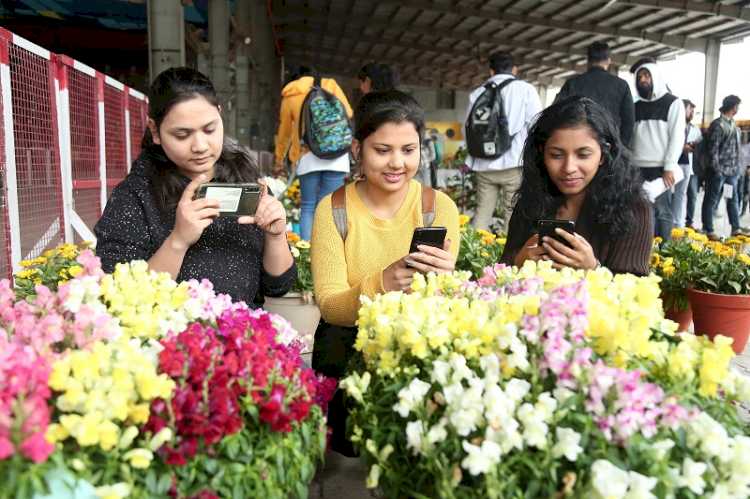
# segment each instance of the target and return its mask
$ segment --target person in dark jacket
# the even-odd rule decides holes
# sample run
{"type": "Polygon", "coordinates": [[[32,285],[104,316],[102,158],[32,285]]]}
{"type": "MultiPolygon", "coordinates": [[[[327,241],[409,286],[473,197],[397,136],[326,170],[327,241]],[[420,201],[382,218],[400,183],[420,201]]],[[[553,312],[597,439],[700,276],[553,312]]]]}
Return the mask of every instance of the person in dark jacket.
{"type": "Polygon", "coordinates": [[[286,216],[282,204],[264,189],[254,217],[219,217],[219,199],[194,199],[194,194],[202,182],[258,182],[258,171],[246,150],[224,135],[219,103],[213,85],[206,76],[190,68],[170,68],[157,76],[149,91],[149,121],[142,141],[143,149],[126,178],[114,188],[101,218],[94,229],[97,240],[97,252],[105,272],[112,272],[117,263],[146,259],[150,270],[166,272],[177,281],[209,279],[217,291],[254,307],[257,296],[281,296],[289,290],[296,279],[296,267],[286,239],[286,216]]]}
{"type": "Polygon", "coordinates": [[[588,97],[604,107],[610,114],[619,129],[621,140],[625,146],[630,147],[634,125],[634,104],[629,85],[626,81],[608,72],[611,62],[609,47],[606,43],[598,41],[591,44],[588,48],[588,62],[589,68],[585,73],[573,77],[567,80],[556,97],[556,101],[566,97],[575,95],[588,97]]]}

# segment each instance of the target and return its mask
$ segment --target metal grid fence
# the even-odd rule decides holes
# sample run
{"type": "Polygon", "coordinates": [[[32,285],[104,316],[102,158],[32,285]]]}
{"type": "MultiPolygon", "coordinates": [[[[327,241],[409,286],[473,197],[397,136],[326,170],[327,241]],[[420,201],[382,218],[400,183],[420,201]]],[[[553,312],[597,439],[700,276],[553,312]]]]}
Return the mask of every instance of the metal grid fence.
{"type": "Polygon", "coordinates": [[[111,188],[124,178],[131,162],[140,153],[140,139],[146,124],[147,102],[142,94],[66,56],[54,54],[0,27],[0,110],[3,118],[0,125],[0,278],[9,277],[23,259],[32,258],[64,241],[71,242],[93,239],[92,230],[104,207],[111,188]]]}

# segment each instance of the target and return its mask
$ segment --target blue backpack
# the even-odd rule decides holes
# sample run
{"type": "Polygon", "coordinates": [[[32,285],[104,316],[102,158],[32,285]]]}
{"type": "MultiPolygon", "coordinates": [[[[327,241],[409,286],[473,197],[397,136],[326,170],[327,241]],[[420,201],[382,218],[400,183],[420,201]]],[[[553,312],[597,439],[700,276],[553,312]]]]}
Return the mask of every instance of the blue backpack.
{"type": "Polygon", "coordinates": [[[303,103],[299,122],[301,139],[315,156],[322,159],[335,159],[349,152],[352,144],[352,128],[344,106],[338,98],[321,87],[321,81],[319,76],[315,76],[313,85],[303,103]]]}

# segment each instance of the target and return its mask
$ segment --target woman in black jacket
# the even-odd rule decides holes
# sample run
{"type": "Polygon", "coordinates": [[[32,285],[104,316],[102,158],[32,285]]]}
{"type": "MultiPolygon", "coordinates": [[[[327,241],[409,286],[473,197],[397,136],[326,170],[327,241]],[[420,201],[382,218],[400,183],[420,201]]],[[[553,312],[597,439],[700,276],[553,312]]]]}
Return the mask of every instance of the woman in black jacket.
{"type": "Polygon", "coordinates": [[[113,191],[102,216],[94,228],[97,239],[97,252],[105,271],[111,272],[117,263],[140,259],[147,260],[150,269],[169,273],[177,281],[206,278],[212,282],[216,291],[251,304],[258,293],[279,297],[288,291],[296,278],[296,268],[286,238],[285,210],[279,201],[264,191],[254,217],[219,217],[219,201],[210,199],[193,199],[200,184],[211,182],[258,182],[258,171],[247,152],[234,141],[225,137],[216,93],[209,79],[197,71],[187,68],[171,68],[158,75],[150,88],[148,127],[144,134],[142,151],[128,175],[113,191]]]}

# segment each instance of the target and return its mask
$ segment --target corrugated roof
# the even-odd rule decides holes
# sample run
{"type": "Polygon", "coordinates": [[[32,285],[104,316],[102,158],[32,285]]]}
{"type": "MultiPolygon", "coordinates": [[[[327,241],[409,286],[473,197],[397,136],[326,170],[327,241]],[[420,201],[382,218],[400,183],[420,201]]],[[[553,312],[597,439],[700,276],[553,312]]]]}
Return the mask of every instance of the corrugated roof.
{"type": "Polygon", "coordinates": [[[390,63],[398,69],[405,83],[437,85],[452,88],[470,88],[487,77],[487,56],[501,49],[512,51],[524,78],[535,83],[555,84],[586,65],[586,47],[596,39],[609,43],[614,64],[626,68],[642,57],[667,55],[687,50],[705,52],[709,40],[724,40],[750,34],[750,0],[711,1],[691,0],[350,0],[277,0],[272,2],[275,30],[282,41],[286,58],[291,62],[311,64],[323,72],[353,76],[366,61],[390,63]]]}

